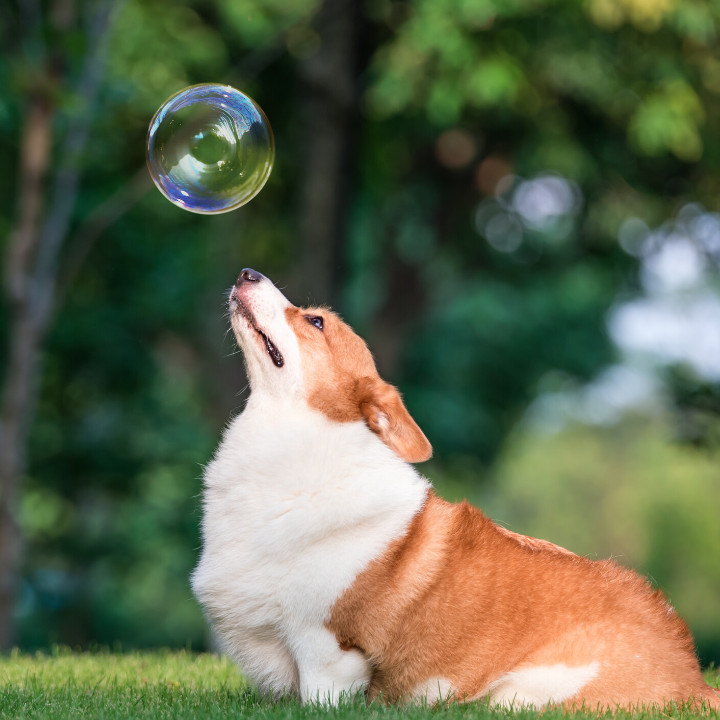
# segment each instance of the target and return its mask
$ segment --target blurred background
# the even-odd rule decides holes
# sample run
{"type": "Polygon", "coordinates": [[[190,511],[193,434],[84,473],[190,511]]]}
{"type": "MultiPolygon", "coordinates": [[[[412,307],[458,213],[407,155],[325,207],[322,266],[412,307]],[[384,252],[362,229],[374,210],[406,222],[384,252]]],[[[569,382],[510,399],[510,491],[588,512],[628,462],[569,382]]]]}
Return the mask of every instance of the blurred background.
{"type": "Polygon", "coordinates": [[[3,245],[3,287],[0,317],[0,646],[207,647],[207,629],[187,582],[198,553],[201,473],[228,418],[241,409],[247,392],[241,358],[226,331],[225,295],[242,267],[255,267],[278,283],[294,303],[330,303],[368,340],[383,376],[400,387],[411,412],[434,444],[434,460],[420,467],[447,499],[468,498],[512,530],[549,539],[591,557],[612,557],[649,575],[688,620],[705,663],[720,663],[720,61],[720,3],[694,0],[13,0],[0,6],[0,235],[3,245]],[[275,130],[276,166],[265,190],[247,206],[223,216],[196,216],[173,206],[151,185],[143,149],[150,117],[168,95],[199,81],[230,83],[258,100],[275,130]]]}

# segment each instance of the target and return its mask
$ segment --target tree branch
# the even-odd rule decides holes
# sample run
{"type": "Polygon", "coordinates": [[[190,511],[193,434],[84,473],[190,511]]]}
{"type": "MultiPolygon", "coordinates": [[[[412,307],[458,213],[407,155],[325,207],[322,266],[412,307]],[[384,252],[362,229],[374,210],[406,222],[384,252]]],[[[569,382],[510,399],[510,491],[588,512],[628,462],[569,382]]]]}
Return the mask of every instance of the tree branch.
{"type": "Polygon", "coordinates": [[[71,118],[61,151],[59,165],[54,177],[52,199],[38,246],[38,257],[33,278],[33,294],[35,298],[33,315],[39,324],[44,325],[51,314],[55,291],[60,251],[67,234],[75,202],[81,171],[81,157],[86,144],[92,119],[92,113],[103,78],[107,48],[107,35],[112,13],[117,11],[122,4],[122,0],[102,0],[93,17],[89,31],[89,46],[76,92],[75,115],[71,118]]]}
{"type": "MultiPolygon", "coordinates": [[[[40,351],[54,302],[59,257],[69,226],[75,204],[81,171],[81,157],[87,142],[94,106],[103,77],[110,14],[120,6],[120,1],[102,0],[92,20],[89,36],[89,45],[76,91],[76,114],[70,119],[54,179],[52,201],[42,223],[45,182],[50,161],[54,110],[50,102],[49,83],[53,80],[52,69],[45,68],[29,101],[21,149],[17,224],[8,249],[5,290],[11,302],[12,311],[0,417],[0,650],[9,647],[13,640],[12,613],[22,555],[23,538],[16,519],[22,477],[25,471],[28,428],[34,414],[40,376],[40,351]]],[[[22,27],[33,40],[42,42],[41,6],[37,0],[25,0],[21,8],[23,18],[32,16],[41,26],[22,27]]],[[[70,6],[60,2],[55,7],[54,23],[61,25],[70,19],[70,6]]],[[[31,58],[28,63],[31,68],[39,64],[31,58]]]]}
{"type": "Polygon", "coordinates": [[[103,233],[121,217],[153,187],[147,168],[143,166],[123,185],[98,206],[79,227],[73,238],[68,244],[68,253],[59,273],[58,286],[55,298],[56,307],[60,305],[76,278],[83,264],[95,243],[103,233]]]}
{"type": "Polygon", "coordinates": [[[12,305],[16,307],[26,300],[28,278],[37,243],[42,212],[44,184],[48,168],[51,142],[51,125],[52,111],[49,101],[38,93],[29,99],[24,123],[20,152],[19,193],[16,227],[10,238],[5,269],[5,291],[12,305]]]}

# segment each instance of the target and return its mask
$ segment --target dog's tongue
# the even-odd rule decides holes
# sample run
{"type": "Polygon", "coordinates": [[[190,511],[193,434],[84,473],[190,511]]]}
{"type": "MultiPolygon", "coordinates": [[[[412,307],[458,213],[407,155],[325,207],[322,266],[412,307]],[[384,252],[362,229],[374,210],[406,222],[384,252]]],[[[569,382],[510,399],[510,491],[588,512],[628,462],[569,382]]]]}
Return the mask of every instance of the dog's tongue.
{"type": "Polygon", "coordinates": [[[274,364],[278,367],[282,367],[284,364],[284,359],[282,355],[272,342],[267,335],[264,335],[265,342],[268,354],[269,354],[274,364]]]}

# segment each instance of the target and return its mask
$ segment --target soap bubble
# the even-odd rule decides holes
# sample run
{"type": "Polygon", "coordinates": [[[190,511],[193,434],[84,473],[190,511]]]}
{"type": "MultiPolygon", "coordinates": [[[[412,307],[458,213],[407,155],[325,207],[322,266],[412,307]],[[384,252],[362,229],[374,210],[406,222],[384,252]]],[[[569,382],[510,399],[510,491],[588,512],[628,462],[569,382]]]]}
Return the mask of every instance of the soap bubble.
{"type": "Polygon", "coordinates": [[[215,84],[200,84],[185,88],[168,99],[157,111],[149,126],[146,149],[148,169],[157,187],[170,201],[188,211],[205,214],[223,213],[242,206],[258,194],[270,175],[274,159],[274,138],[268,121],[262,110],[252,99],[230,86],[215,84]]]}

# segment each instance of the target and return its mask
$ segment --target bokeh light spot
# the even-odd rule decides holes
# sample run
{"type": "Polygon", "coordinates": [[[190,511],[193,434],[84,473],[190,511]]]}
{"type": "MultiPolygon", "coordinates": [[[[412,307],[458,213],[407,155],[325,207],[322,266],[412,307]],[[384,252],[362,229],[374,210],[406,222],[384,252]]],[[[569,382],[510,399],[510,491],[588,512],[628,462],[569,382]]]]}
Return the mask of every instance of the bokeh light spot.
{"type": "Polygon", "coordinates": [[[467,130],[456,128],[443,132],[436,141],[435,152],[438,162],[449,169],[459,169],[468,165],[476,156],[478,149],[477,139],[467,130]]]}

